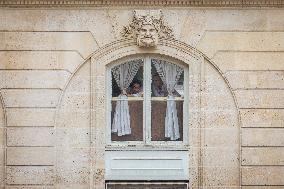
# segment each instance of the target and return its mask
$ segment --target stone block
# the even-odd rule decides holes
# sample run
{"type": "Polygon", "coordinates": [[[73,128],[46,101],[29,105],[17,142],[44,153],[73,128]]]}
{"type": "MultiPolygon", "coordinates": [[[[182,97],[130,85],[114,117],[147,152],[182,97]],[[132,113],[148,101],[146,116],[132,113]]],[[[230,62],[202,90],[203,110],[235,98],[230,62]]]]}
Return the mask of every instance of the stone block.
{"type": "Polygon", "coordinates": [[[242,146],[264,146],[262,147],[268,146],[266,147],[273,146],[284,146],[284,129],[280,128],[271,129],[269,128],[243,128],[242,131],[242,146]]]}
{"type": "Polygon", "coordinates": [[[251,71],[258,70],[267,71],[271,70],[280,71],[284,70],[284,65],[282,64],[284,57],[284,52],[262,52],[264,51],[258,52],[250,52],[222,51],[218,51],[212,60],[223,73],[225,73],[228,71],[236,70],[247,71],[251,71]]]}
{"type": "Polygon", "coordinates": [[[6,153],[7,160],[6,165],[26,165],[24,166],[31,165],[54,165],[55,163],[55,149],[52,147],[8,147],[6,153]]]}
{"type": "Polygon", "coordinates": [[[239,169],[237,166],[231,167],[217,167],[211,166],[209,167],[203,167],[203,184],[207,187],[215,187],[213,188],[223,187],[227,188],[236,187],[239,185],[239,179],[240,181],[239,174],[239,169]]]}
{"type": "Polygon", "coordinates": [[[79,183],[81,184],[73,184],[63,183],[61,184],[56,184],[56,188],[61,189],[90,189],[90,184],[86,183],[88,184],[79,183]]]}
{"type": "Polygon", "coordinates": [[[7,122],[7,126],[38,126],[36,127],[43,126],[54,126],[55,113],[56,109],[52,108],[7,108],[6,110],[7,122]]]}
{"type": "Polygon", "coordinates": [[[61,93],[61,91],[57,89],[3,89],[2,92],[3,97],[4,101],[6,107],[22,107],[20,108],[29,107],[47,107],[52,108],[56,107],[57,104],[61,93]]]}
{"type": "Polygon", "coordinates": [[[4,111],[4,107],[0,99],[0,128],[4,127],[5,125],[5,120],[4,111]]]}
{"type": "Polygon", "coordinates": [[[205,107],[204,109],[204,112],[201,112],[204,117],[205,126],[208,128],[212,127],[213,128],[223,128],[232,127],[236,127],[238,126],[237,111],[235,110],[210,110],[209,107],[207,111],[205,107]]]}
{"type": "Polygon", "coordinates": [[[233,145],[235,146],[227,147],[206,147],[202,148],[203,154],[203,162],[202,166],[207,167],[213,166],[218,167],[222,167],[227,168],[225,167],[230,167],[233,169],[238,169],[239,165],[239,146],[237,145],[233,145]]]}
{"type": "Polygon", "coordinates": [[[54,146],[55,140],[55,136],[54,138],[55,133],[53,127],[39,127],[41,128],[33,127],[25,127],[23,128],[7,128],[7,146],[27,146],[25,147],[34,146],[54,146]]]}
{"type": "Polygon", "coordinates": [[[80,64],[84,61],[82,57],[77,52],[67,51],[0,51],[0,69],[21,70],[66,70],[73,73],[80,64]]]}
{"type": "Polygon", "coordinates": [[[227,31],[206,31],[197,46],[197,50],[198,49],[211,59],[218,51],[283,51],[284,49],[283,42],[284,44],[284,37],[283,39],[284,32],[249,32],[227,31]]]}
{"type": "Polygon", "coordinates": [[[18,185],[16,184],[29,185],[35,185],[54,184],[55,179],[54,174],[54,167],[52,166],[7,166],[6,171],[7,176],[6,181],[7,185],[11,184],[18,185]]]}
{"type": "Polygon", "coordinates": [[[283,89],[284,87],[284,71],[230,71],[225,74],[225,76],[229,82],[231,87],[234,89],[283,89]]]}
{"type": "Polygon", "coordinates": [[[19,88],[17,89],[24,88],[57,88],[63,90],[71,74],[66,71],[56,70],[41,71],[35,70],[30,70],[26,71],[26,70],[9,71],[5,70],[6,71],[0,71],[0,88],[19,88]]]}
{"type": "Polygon", "coordinates": [[[71,51],[78,52],[84,59],[97,49],[97,47],[93,37],[90,32],[0,32],[0,44],[0,50],[41,50],[51,50],[55,51],[58,50],[71,51]]]}
{"type": "Polygon", "coordinates": [[[91,148],[77,148],[59,147],[61,148],[57,148],[57,163],[56,161],[57,167],[58,179],[58,183],[61,184],[63,183],[68,185],[71,184],[77,185],[82,184],[80,185],[88,184],[89,182],[91,166],[90,149],[91,148]]]}
{"type": "Polygon", "coordinates": [[[284,110],[282,109],[244,109],[240,110],[240,118],[241,116],[242,127],[284,127],[284,110]]]}
{"type": "Polygon", "coordinates": [[[252,166],[259,165],[276,165],[274,166],[281,165],[279,166],[284,165],[284,147],[264,147],[260,148],[256,147],[243,147],[242,150],[242,165],[254,165],[252,166]]]}
{"type": "Polygon", "coordinates": [[[237,90],[234,92],[236,96],[237,103],[239,108],[284,108],[284,90],[266,90],[262,89],[264,90],[237,90]]]}
{"type": "Polygon", "coordinates": [[[262,185],[284,185],[284,181],[283,177],[284,173],[284,167],[282,166],[245,166],[247,167],[242,167],[242,184],[245,185],[255,185],[253,186],[262,185]]]}
{"type": "Polygon", "coordinates": [[[37,186],[29,185],[31,186],[27,185],[16,186],[14,185],[15,186],[12,185],[8,186],[10,185],[6,185],[5,188],[6,189],[56,189],[56,188],[55,186],[43,185],[37,186]]]}
{"type": "Polygon", "coordinates": [[[239,144],[239,130],[236,126],[235,128],[205,128],[201,130],[205,139],[204,146],[207,147],[220,147],[218,148],[227,147],[232,147],[232,149],[234,145],[236,148],[239,144]]]}
{"type": "Polygon", "coordinates": [[[90,147],[90,140],[91,138],[90,127],[57,127],[56,130],[56,140],[58,147],[69,147],[73,148],[90,147]]]}
{"type": "MultiPolygon", "coordinates": [[[[57,120],[57,127],[77,127],[82,128],[90,127],[90,110],[88,109],[82,109],[84,108],[76,110],[60,109],[58,113],[59,116],[57,120]]],[[[100,123],[102,123],[101,121],[100,123]]]]}

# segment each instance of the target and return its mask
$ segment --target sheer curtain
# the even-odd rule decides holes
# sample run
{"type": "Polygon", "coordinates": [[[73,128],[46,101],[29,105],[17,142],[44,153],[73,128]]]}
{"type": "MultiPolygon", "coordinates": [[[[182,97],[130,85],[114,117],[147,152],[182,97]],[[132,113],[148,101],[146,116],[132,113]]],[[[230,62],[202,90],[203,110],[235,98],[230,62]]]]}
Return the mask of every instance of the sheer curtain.
{"type": "Polygon", "coordinates": [[[129,109],[128,102],[128,98],[124,93],[123,95],[122,91],[127,89],[131,83],[143,62],[140,58],[139,60],[135,60],[116,66],[112,69],[112,73],[117,84],[121,91],[121,93],[118,97],[118,100],[116,104],[114,116],[112,126],[112,133],[117,133],[118,136],[122,136],[126,135],[131,134],[130,121],[129,109]]]}
{"type": "Polygon", "coordinates": [[[152,62],[156,69],[160,77],[167,89],[168,94],[167,101],[167,105],[165,121],[165,137],[167,137],[171,139],[172,140],[176,140],[180,138],[179,126],[177,114],[176,104],[174,95],[175,89],[175,87],[184,69],[174,64],[161,60],[152,59],[152,62]]]}

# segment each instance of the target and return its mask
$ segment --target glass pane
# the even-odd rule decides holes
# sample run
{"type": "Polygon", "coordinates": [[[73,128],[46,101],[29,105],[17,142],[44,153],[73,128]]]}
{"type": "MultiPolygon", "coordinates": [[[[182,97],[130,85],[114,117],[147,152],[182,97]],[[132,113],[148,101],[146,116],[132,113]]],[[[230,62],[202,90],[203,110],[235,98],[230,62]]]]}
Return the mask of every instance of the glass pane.
{"type": "Polygon", "coordinates": [[[137,59],[116,66],[111,69],[112,77],[112,96],[111,129],[111,141],[143,141],[143,59],[137,59]]]}
{"type": "MultiPolygon", "coordinates": [[[[130,126],[131,132],[122,136],[117,136],[119,135],[118,132],[112,132],[111,136],[111,140],[114,141],[143,141],[143,102],[142,100],[140,101],[128,101],[129,110],[130,120],[130,126]]],[[[118,102],[114,101],[112,103],[112,127],[113,129],[114,116],[117,103],[118,102]]],[[[130,99],[136,97],[129,97],[130,99]]]]}
{"type": "Polygon", "coordinates": [[[177,65],[163,60],[153,59],[151,61],[152,87],[151,85],[152,92],[152,96],[151,100],[152,106],[152,114],[151,116],[152,120],[151,133],[152,141],[183,141],[183,107],[184,85],[184,69],[177,65]]]}
{"type": "Polygon", "coordinates": [[[181,67],[175,64],[162,60],[152,59],[151,62],[151,73],[152,77],[151,92],[151,96],[154,97],[165,97],[169,95],[172,95],[176,97],[183,97],[184,95],[184,69],[181,67]]]}
{"type": "MultiPolygon", "coordinates": [[[[165,123],[167,106],[167,102],[163,101],[153,100],[152,103],[152,112],[151,121],[152,125],[151,132],[151,140],[154,141],[182,141],[183,139],[183,101],[175,101],[176,103],[176,107],[178,122],[178,131],[180,136],[178,139],[174,139],[168,136],[166,136],[165,129],[165,123]]],[[[167,130],[172,129],[174,134],[174,127],[168,125],[167,130]]]]}
{"type": "Polygon", "coordinates": [[[117,97],[121,94],[125,94],[128,96],[143,96],[143,60],[141,59],[137,59],[139,60],[135,60],[127,62],[123,64],[118,65],[111,69],[112,79],[112,97],[117,97]]]}

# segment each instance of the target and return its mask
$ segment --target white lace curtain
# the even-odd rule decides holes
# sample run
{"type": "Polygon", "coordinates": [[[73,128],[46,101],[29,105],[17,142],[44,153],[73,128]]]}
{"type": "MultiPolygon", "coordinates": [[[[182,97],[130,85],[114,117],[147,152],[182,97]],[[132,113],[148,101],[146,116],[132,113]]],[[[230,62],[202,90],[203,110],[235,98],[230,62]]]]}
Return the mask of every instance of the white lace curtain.
{"type": "Polygon", "coordinates": [[[118,136],[122,136],[131,134],[130,121],[129,108],[128,103],[128,99],[126,95],[122,94],[122,91],[127,89],[131,83],[143,62],[140,58],[139,60],[135,60],[127,62],[128,63],[121,64],[112,68],[112,73],[117,84],[121,91],[121,93],[118,97],[118,100],[116,104],[113,121],[112,126],[112,131],[113,133],[117,133],[118,136]]]}
{"type": "Polygon", "coordinates": [[[179,126],[177,114],[176,104],[174,95],[175,89],[175,87],[183,71],[184,70],[180,67],[174,64],[162,60],[158,60],[154,59],[152,61],[160,77],[167,89],[168,94],[167,101],[167,105],[165,121],[165,137],[169,138],[172,140],[176,140],[180,138],[179,126]]]}

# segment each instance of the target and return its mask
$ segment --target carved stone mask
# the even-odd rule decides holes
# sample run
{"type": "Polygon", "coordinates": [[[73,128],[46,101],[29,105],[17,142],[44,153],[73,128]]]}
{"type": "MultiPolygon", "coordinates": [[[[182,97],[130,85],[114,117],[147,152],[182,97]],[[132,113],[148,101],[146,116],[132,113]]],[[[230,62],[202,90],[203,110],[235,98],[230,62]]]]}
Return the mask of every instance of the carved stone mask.
{"type": "Polygon", "coordinates": [[[150,24],[146,24],[148,25],[142,25],[142,27],[138,30],[137,37],[137,45],[141,47],[152,47],[157,45],[158,41],[158,32],[154,26],[150,24]]]}
{"type": "Polygon", "coordinates": [[[161,10],[135,10],[133,15],[133,19],[129,26],[125,26],[123,31],[122,33],[124,37],[134,38],[136,41],[138,46],[141,47],[156,47],[160,38],[171,38],[173,37],[172,30],[167,26],[165,24],[161,10]]]}

